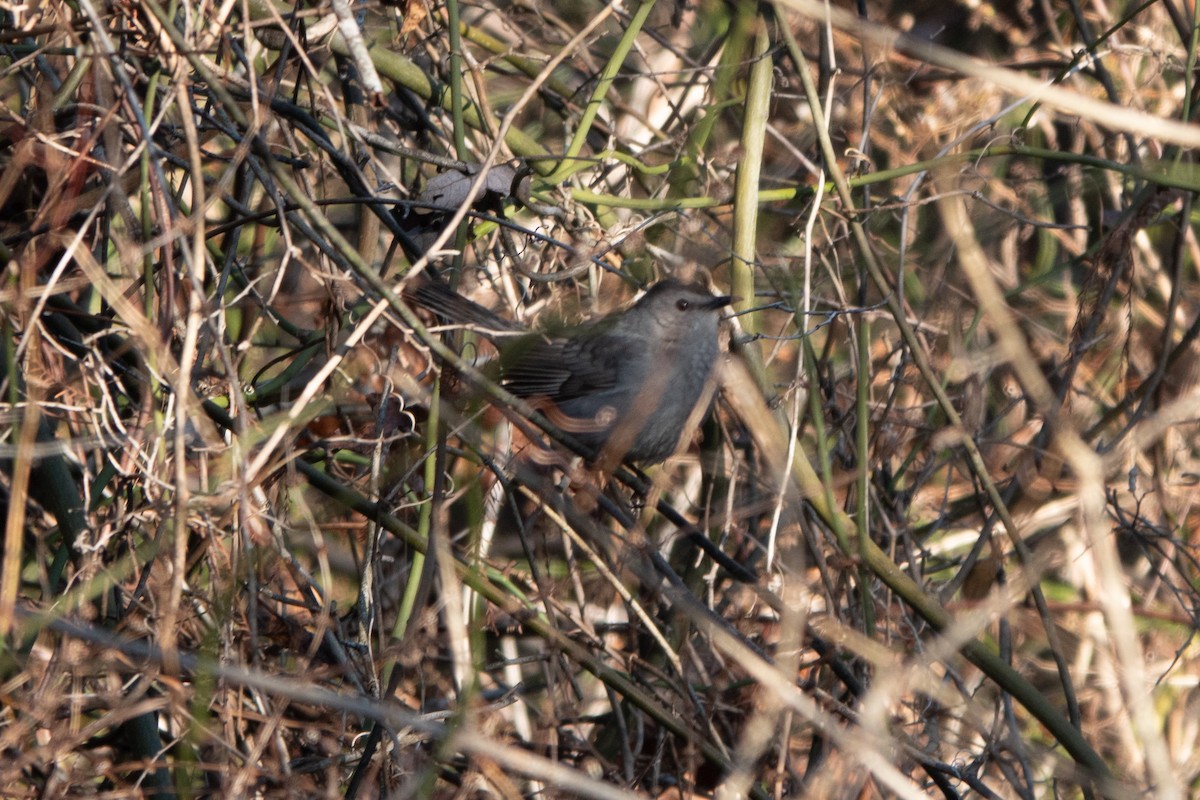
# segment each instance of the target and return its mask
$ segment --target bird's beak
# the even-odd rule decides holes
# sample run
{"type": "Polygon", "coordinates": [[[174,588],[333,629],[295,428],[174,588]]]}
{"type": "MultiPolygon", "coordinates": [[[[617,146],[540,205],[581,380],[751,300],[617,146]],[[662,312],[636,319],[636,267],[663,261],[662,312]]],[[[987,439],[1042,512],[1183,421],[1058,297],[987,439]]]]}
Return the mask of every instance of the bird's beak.
{"type": "Polygon", "coordinates": [[[729,306],[740,298],[733,296],[726,295],[724,296],[715,296],[707,303],[708,307],[715,310],[729,306]]]}

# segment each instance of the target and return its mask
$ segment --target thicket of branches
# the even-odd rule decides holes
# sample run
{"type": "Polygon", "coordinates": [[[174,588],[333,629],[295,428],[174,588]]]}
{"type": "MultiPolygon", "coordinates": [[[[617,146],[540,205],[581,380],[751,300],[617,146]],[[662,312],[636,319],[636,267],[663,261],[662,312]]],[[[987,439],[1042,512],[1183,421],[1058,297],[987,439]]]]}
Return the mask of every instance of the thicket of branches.
{"type": "Polygon", "coordinates": [[[693,797],[1183,797],[1200,790],[1197,530],[1200,292],[1196,279],[1196,21],[1186,3],[868,4],[861,15],[808,2],[668,4],[183,2],[0,2],[0,461],[6,531],[0,571],[0,795],[13,796],[693,797]],[[402,290],[421,270],[438,271],[464,295],[530,325],[608,313],[663,276],[698,277],[737,297],[714,413],[666,464],[599,473],[558,445],[491,383],[488,342],[407,306],[402,290]]]}

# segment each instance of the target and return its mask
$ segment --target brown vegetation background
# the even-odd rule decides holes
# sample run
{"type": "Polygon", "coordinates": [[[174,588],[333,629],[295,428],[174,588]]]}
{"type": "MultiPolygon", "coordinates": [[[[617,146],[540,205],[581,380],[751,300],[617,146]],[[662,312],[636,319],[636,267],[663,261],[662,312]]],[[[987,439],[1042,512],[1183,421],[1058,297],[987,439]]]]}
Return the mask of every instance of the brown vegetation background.
{"type": "Polygon", "coordinates": [[[1197,29],[1193,5],[1179,2],[719,3],[232,2],[0,2],[0,486],[5,527],[0,573],[0,795],[7,797],[1189,797],[1200,791],[1197,530],[1200,526],[1200,285],[1197,281],[1197,29]],[[666,464],[602,475],[536,444],[541,432],[489,382],[487,343],[408,308],[402,286],[421,270],[440,270],[465,296],[533,325],[616,310],[656,278],[697,275],[737,298],[714,416],[666,464]]]}

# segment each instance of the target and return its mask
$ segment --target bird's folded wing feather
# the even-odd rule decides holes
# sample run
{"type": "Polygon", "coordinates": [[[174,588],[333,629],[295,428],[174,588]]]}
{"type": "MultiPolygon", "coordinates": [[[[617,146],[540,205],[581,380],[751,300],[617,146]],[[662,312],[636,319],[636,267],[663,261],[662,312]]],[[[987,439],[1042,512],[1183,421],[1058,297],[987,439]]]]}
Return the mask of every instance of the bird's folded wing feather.
{"type": "Polygon", "coordinates": [[[505,386],[516,395],[526,397],[542,396],[560,402],[604,392],[616,387],[623,360],[629,356],[624,351],[624,344],[609,335],[568,339],[535,336],[514,345],[505,353],[502,371],[505,386]]]}

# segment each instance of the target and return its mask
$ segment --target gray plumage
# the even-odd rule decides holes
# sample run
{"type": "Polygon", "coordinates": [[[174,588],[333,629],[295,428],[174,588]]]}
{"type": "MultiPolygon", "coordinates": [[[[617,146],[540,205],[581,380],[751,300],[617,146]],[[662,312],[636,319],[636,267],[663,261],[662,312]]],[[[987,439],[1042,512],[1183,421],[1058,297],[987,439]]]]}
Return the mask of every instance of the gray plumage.
{"type": "Polygon", "coordinates": [[[455,293],[439,281],[423,281],[407,291],[405,296],[453,322],[470,325],[494,340],[500,352],[501,383],[514,394],[538,403],[551,421],[597,453],[650,463],[662,461],[674,451],[693,412],[701,401],[711,397],[710,382],[719,353],[718,326],[722,310],[732,299],[714,295],[702,285],[668,279],[655,284],[630,308],[590,323],[551,332],[532,332],[455,293]]]}

